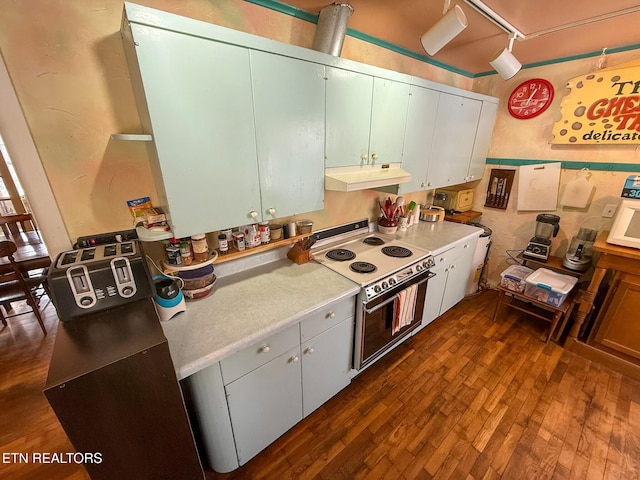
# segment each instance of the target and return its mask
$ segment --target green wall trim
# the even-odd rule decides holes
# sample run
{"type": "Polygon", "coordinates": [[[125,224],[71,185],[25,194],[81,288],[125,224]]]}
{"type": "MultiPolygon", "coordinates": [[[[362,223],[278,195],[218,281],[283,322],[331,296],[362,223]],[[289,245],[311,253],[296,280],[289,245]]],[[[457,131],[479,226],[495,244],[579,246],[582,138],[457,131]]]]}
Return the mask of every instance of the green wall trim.
{"type": "MultiPolygon", "coordinates": [[[[497,74],[496,70],[491,70],[475,74],[452,66],[392,43],[350,28],[347,28],[346,34],[352,37],[409,57],[438,67],[451,72],[456,73],[469,78],[478,78],[497,74]]],[[[318,15],[310,13],[289,5],[277,0],[244,0],[247,2],[285,14],[317,25],[318,15]]],[[[526,69],[555,64],[599,56],[602,54],[602,50],[583,54],[564,57],[522,65],[522,69],[526,69]]],[[[626,46],[607,49],[608,54],[640,49],[640,43],[626,46]]]]}
{"type": "Polygon", "coordinates": [[[584,168],[594,171],[636,172],[640,172],[640,164],[622,163],[590,162],[547,160],[515,159],[501,158],[486,158],[486,164],[512,166],[517,166],[546,163],[561,163],[561,169],[567,169],[580,170],[584,168]]]}

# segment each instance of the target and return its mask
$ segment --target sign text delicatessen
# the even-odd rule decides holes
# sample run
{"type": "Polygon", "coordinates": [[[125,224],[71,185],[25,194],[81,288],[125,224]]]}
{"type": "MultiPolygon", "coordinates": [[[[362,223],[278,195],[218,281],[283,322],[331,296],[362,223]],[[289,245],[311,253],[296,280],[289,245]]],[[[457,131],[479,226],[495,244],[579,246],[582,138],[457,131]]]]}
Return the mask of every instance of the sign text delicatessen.
{"type": "Polygon", "coordinates": [[[621,145],[640,144],[640,59],[628,63],[571,79],[566,83],[571,92],[563,98],[561,104],[562,119],[554,124],[552,144],[613,145],[621,145]]]}

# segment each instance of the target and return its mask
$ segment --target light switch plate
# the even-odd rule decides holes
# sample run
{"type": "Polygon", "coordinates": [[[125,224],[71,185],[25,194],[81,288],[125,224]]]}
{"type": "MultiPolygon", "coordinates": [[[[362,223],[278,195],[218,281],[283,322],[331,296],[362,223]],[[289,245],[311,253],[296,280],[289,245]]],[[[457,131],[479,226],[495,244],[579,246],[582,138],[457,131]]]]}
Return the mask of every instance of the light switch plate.
{"type": "Polygon", "coordinates": [[[602,217],[611,218],[614,216],[617,206],[616,204],[606,204],[604,208],[602,213],[602,217]]]}

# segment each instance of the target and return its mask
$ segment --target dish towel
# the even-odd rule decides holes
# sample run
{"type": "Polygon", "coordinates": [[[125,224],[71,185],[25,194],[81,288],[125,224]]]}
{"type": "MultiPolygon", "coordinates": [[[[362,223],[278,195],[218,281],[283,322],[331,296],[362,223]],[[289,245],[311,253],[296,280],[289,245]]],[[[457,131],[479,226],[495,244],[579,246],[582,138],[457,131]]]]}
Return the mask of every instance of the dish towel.
{"type": "Polygon", "coordinates": [[[392,335],[394,335],[403,327],[411,324],[414,318],[416,301],[417,299],[418,285],[414,285],[400,292],[394,301],[392,330],[392,335]]]}

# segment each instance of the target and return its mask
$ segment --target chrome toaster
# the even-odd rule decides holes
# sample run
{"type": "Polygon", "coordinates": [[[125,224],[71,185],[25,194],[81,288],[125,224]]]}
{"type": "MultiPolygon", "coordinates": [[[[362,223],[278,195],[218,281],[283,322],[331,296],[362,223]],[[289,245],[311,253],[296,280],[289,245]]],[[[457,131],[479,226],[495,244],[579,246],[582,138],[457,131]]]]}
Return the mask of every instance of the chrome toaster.
{"type": "Polygon", "coordinates": [[[62,252],[49,268],[48,283],[60,320],[67,321],[92,313],[120,306],[138,300],[151,297],[153,293],[151,277],[141,243],[137,240],[125,242],[101,245],[62,252]]]}

